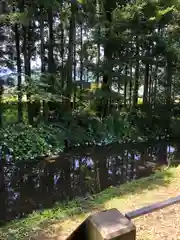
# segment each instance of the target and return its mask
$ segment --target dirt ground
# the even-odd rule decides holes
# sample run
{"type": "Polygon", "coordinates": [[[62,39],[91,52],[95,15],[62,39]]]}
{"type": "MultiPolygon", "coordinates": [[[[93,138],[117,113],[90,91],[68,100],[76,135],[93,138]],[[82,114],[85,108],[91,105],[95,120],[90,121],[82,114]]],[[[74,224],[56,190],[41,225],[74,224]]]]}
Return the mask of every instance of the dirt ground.
{"type": "Polygon", "coordinates": [[[159,211],[155,213],[150,214],[143,217],[137,218],[134,222],[137,227],[137,240],[152,240],[150,239],[157,240],[161,240],[159,239],[168,240],[176,240],[180,239],[180,204],[178,204],[159,211]]]}

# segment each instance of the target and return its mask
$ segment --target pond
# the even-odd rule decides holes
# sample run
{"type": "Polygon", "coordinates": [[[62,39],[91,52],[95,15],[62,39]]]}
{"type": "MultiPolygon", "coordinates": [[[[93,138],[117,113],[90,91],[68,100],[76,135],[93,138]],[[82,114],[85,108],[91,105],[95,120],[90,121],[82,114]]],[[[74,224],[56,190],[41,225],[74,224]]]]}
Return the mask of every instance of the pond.
{"type": "Polygon", "coordinates": [[[85,197],[97,193],[110,186],[119,185],[128,181],[150,175],[159,167],[163,164],[166,164],[168,159],[178,159],[180,155],[180,144],[162,141],[155,143],[127,144],[114,144],[106,146],[101,146],[78,148],[70,149],[56,157],[46,158],[38,162],[18,163],[15,164],[10,158],[6,158],[6,164],[0,169],[0,185],[1,189],[0,202],[0,222],[6,222],[18,218],[23,217],[37,209],[41,210],[52,206],[55,202],[60,201],[69,200],[78,197],[85,197]]]}

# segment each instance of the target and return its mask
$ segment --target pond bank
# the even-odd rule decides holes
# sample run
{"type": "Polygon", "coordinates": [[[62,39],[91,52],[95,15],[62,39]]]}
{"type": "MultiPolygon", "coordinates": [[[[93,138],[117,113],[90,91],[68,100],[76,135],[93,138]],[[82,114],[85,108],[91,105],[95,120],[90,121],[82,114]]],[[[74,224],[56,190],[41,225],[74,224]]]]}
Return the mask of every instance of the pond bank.
{"type": "Polygon", "coordinates": [[[35,210],[40,210],[50,208],[57,202],[62,202],[72,200],[78,197],[86,197],[97,193],[111,186],[117,186],[132,180],[137,179],[151,175],[155,171],[160,168],[170,160],[179,159],[180,153],[178,143],[158,142],[158,143],[126,145],[117,144],[106,147],[92,147],[80,149],[74,149],[63,153],[56,158],[52,158],[36,162],[16,164],[12,163],[6,165],[1,173],[4,177],[4,189],[1,193],[0,198],[1,205],[0,214],[0,220],[4,222],[19,218],[23,218],[35,210]]]}
{"type": "MultiPolygon", "coordinates": [[[[14,221],[5,226],[0,229],[0,240],[21,239],[52,239],[52,235],[56,239],[65,239],[70,232],[75,229],[78,224],[88,215],[95,211],[115,207],[124,212],[132,210],[149,204],[157,201],[165,200],[170,197],[177,196],[180,192],[180,167],[175,168],[165,168],[149,177],[127,183],[117,187],[110,187],[100,193],[90,197],[85,200],[83,198],[79,198],[73,201],[58,203],[50,209],[43,210],[34,212],[24,219],[14,221]]],[[[145,235],[142,235],[144,238],[137,238],[139,239],[159,239],[157,238],[153,238],[154,231],[150,237],[151,238],[145,238],[145,235]]],[[[148,229],[142,231],[141,233],[147,235],[148,229]]],[[[137,219],[139,226],[142,224],[142,218],[141,221],[137,219]]]]}

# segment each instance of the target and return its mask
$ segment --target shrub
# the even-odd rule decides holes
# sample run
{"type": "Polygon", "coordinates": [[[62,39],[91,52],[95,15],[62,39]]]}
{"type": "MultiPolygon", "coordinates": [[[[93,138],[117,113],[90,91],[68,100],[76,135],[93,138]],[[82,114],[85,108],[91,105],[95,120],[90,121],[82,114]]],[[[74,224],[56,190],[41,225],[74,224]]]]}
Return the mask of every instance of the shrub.
{"type": "Polygon", "coordinates": [[[64,139],[63,134],[65,133],[58,128],[51,125],[39,125],[35,127],[30,125],[22,124],[16,124],[0,130],[0,142],[1,146],[7,146],[7,148],[2,148],[3,154],[7,154],[5,149],[12,149],[14,159],[20,161],[24,160],[28,160],[32,158],[36,158],[38,156],[56,154],[62,150],[64,146],[63,139],[64,139]]]}

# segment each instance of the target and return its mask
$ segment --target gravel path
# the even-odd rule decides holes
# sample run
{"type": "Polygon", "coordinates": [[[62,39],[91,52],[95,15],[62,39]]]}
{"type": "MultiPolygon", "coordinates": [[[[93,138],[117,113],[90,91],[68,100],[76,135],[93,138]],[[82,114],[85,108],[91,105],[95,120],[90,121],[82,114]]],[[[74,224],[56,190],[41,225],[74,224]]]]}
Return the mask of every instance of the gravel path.
{"type": "Polygon", "coordinates": [[[137,240],[166,240],[180,240],[180,204],[176,204],[176,205],[158,211],[151,214],[146,215],[135,220],[134,222],[137,227],[137,240]]]}

